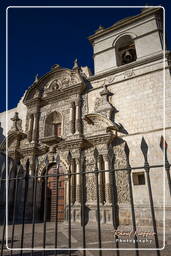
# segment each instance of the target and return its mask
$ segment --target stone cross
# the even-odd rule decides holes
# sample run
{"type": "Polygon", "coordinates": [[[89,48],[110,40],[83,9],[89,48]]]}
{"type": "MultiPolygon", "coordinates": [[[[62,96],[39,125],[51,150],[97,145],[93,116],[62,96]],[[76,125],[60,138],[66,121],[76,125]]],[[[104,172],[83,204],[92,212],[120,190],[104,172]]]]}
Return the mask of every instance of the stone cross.
{"type": "Polygon", "coordinates": [[[22,131],[22,127],[21,124],[22,126],[22,121],[18,116],[18,112],[15,112],[15,114],[13,118],[10,119],[13,121],[13,125],[11,129],[13,131],[22,131]]]}

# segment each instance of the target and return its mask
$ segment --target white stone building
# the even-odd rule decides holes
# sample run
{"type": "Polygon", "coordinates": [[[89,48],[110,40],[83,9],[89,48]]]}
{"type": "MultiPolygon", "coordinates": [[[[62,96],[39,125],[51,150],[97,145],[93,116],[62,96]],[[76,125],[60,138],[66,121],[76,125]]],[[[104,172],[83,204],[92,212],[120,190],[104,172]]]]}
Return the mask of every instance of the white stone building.
{"type": "MultiPolygon", "coordinates": [[[[141,150],[141,141],[143,136],[148,146],[148,161],[150,165],[163,165],[163,155],[160,146],[161,137],[165,125],[166,140],[169,148],[171,144],[171,82],[169,60],[169,50],[164,52],[163,39],[162,8],[145,8],[138,15],[124,19],[105,29],[101,26],[89,39],[94,51],[94,62],[95,74],[92,75],[88,67],[79,67],[76,60],[73,69],[63,68],[55,64],[50,71],[42,77],[36,78],[32,86],[28,89],[16,108],[8,111],[8,135],[9,145],[8,152],[10,157],[19,158],[22,164],[29,158],[31,163],[30,173],[34,173],[35,167],[35,157],[39,159],[38,175],[43,175],[45,171],[45,157],[48,156],[50,162],[49,173],[51,173],[55,154],[59,153],[61,161],[61,172],[68,173],[67,153],[70,149],[73,158],[71,172],[80,172],[80,151],[85,157],[85,171],[93,171],[95,164],[93,154],[95,146],[99,153],[98,169],[103,170],[109,170],[108,145],[112,144],[115,157],[114,168],[126,168],[126,160],[124,148],[126,141],[130,150],[130,166],[135,167],[144,165],[144,159],[141,150]],[[18,116],[13,116],[18,111],[18,116]]],[[[131,174],[136,217],[139,224],[148,225],[151,221],[146,175],[143,169],[134,169],[131,174]]],[[[163,168],[157,168],[150,171],[152,190],[158,224],[162,225],[164,193],[163,187],[165,178],[165,190],[166,213],[170,211],[171,204],[167,176],[165,177],[163,168]]],[[[131,214],[127,171],[116,171],[117,202],[119,223],[127,225],[131,222],[131,214]]],[[[112,222],[111,199],[112,187],[111,177],[107,171],[99,175],[99,184],[101,215],[101,221],[107,223],[112,222]]],[[[96,220],[96,197],[95,174],[86,175],[86,200],[87,214],[89,222],[96,220]]],[[[80,222],[81,184],[80,175],[72,176],[71,200],[72,204],[72,220],[80,222]]],[[[61,211],[65,209],[68,203],[68,179],[66,178],[61,181],[63,188],[61,211]]],[[[48,207],[50,208],[49,219],[54,220],[54,209],[51,197],[48,207]]],[[[5,120],[6,112],[0,114],[0,121],[5,133],[5,120]]],[[[1,143],[1,151],[5,151],[5,138],[1,143]]],[[[167,224],[171,219],[171,214],[166,214],[167,224]]],[[[168,149],[168,161],[171,162],[171,153],[168,149]]],[[[65,220],[65,212],[60,216],[60,220],[65,220]]],[[[49,189],[53,191],[49,181],[49,189]]]]}

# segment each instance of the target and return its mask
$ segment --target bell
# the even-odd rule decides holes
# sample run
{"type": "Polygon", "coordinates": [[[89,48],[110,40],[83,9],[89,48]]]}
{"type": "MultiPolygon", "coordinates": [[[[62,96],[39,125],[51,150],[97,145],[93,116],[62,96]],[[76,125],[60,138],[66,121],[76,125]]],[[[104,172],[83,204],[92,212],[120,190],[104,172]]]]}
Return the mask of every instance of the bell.
{"type": "Polygon", "coordinates": [[[133,56],[129,50],[125,51],[127,52],[124,52],[123,56],[122,54],[123,61],[125,64],[129,63],[133,61],[133,56]]]}

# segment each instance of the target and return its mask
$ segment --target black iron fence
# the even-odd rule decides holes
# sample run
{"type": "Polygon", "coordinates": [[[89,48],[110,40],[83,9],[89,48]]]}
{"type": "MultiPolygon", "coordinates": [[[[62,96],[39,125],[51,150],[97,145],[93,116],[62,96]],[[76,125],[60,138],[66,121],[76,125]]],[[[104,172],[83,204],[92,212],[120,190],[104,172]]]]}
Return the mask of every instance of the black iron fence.
{"type": "MultiPolygon", "coordinates": [[[[168,184],[165,184],[171,195],[171,189],[170,164],[167,157],[167,145],[162,136],[160,146],[162,149],[165,163],[158,165],[150,165],[148,161],[148,146],[143,137],[141,144],[141,148],[144,158],[144,166],[131,167],[129,159],[129,147],[125,143],[125,151],[127,167],[120,169],[114,168],[115,158],[113,151],[113,146],[109,145],[108,151],[109,165],[109,170],[98,170],[98,160],[99,154],[96,147],[94,151],[95,167],[93,171],[85,171],[85,158],[84,151],[80,155],[80,164],[81,168],[79,172],[71,172],[72,159],[72,155],[70,151],[68,153],[68,164],[69,168],[67,173],[60,173],[60,158],[58,154],[54,160],[55,167],[53,166],[54,172],[48,174],[49,166],[49,161],[47,156],[45,160],[46,168],[44,175],[38,175],[37,171],[39,167],[38,160],[36,163],[35,174],[29,175],[29,161],[27,161],[25,168],[22,168],[19,161],[16,161],[14,167],[9,163],[8,168],[3,164],[0,175],[0,200],[1,232],[1,255],[7,255],[6,248],[6,244],[8,241],[8,247],[14,249],[16,234],[15,230],[20,224],[20,231],[17,235],[19,241],[18,246],[20,249],[19,255],[23,255],[25,249],[24,242],[27,236],[25,233],[25,226],[30,222],[30,238],[31,242],[30,251],[31,256],[38,253],[34,250],[35,244],[36,234],[35,230],[37,223],[41,223],[43,227],[42,237],[40,238],[42,251],[41,252],[44,256],[47,252],[47,241],[48,235],[47,228],[47,224],[49,220],[48,213],[48,183],[50,178],[53,183],[54,198],[52,207],[53,209],[53,219],[54,223],[53,228],[54,232],[52,238],[54,251],[52,252],[56,255],[61,253],[58,249],[66,249],[61,247],[61,243],[59,243],[59,227],[61,224],[61,220],[65,220],[65,227],[67,227],[67,254],[71,255],[73,251],[78,249],[72,247],[72,201],[71,197],[72,179],[73,176],[79,175],[81,187],[80,191],[81,195],[80,200],[80,228],[82,239],[78,247],[84,249],[88,248],[87,243],[87,232],[86,227],[87,223],[86,216],[86,175],[93,174],[95,178],[96,204],[97,219],[95,232],[97,233],[97,251],[100,256],[103,254],[103,238],[102,240],[103,231],[100,213],[101,209],[99,189],[99,174],[109,172],[111,178],[112,202],[111,206],[112,212],[112,228],[116,231],[119,225],[116,178],[115,176],[117,171],[123,171],[127,173],[131,214],[132,231],[134,242],[134,251],[135,255],[141,254],[139,247],[139,241],[137,233],[137,225],[134,202],[132,175],[132,170],[144,170],[146,177],[146,188],[148,192],[148,200],[150,207],[153,235],[156,252],[158,256],[160,255],[160,250],[153,196],[153,192],[151,183],[150,172],[157,168],[165,168],[168,184]],[[62,208],[63,202],[62,186],[65,178],[67,178],[68,186],[67,195],[68,199],[66,208],[62,208]],[[43,200],[43,204],[38,208],[37,195],[42,193],[44,194],[43,200]],[[7,206],[7,217],[6,215],[5,206],[6,193],[8,198],[7,206]],[[40,190],[40,180],[44,179],[40,190]],[[5,187],[7,184],[7,188],[5,194],[5,187]],[[10,226],[10,235],[9,233],[10,226]]],[[[113,232],[114,236],[112,248],[114,249],[113,254],[118,255],[122,254],[120,242],[118,232],[113,232]]],[[[16,254],[14,250],[9,250],[8,255],[16,254]]],[[[86,250],[83,250],[81,254],[86,255],[86,250]]]]}

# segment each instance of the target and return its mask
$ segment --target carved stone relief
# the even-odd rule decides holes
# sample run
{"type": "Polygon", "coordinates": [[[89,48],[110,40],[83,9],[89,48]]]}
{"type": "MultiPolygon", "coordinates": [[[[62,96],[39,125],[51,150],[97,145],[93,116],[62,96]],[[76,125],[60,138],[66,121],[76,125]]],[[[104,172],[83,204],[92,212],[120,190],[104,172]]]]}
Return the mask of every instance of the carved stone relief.
{"type": "Polygon", "coordinates": [[[63,73],[63,74],[58,75],[58,77],[53,79],[49,82],[46,84],[45,88],[44,88],[46,92],[50,92],[56,90],[61,90],[70,86],[77,84],[81,82],[80,79],[76,73],[70,73],[72,74],[67,73],[63,73]]]}
{"type": "Polygon", "coordinates": [[[124,72],[124,79],[129,78],[135,75],[134,71],[132,70],[134,69],[131,69],[124,72]]]}
{"type": "MultiPolygon", "coordinates": [[[[116,180],[118,200],[119,203],[125,203],[129,202],[130,198],[129,197],[129,193],[128,176],[127,171],[116,171],[116,180]]],[[[126,167],[126,159],[124,149],[124,142],[123,144],[115,146],[113,149],[114,149],[115,159],[115,166],[114,164],[115,169],[124,168],[126,167]]]]}
{"type": "Polygon", "coordinates": [[[88,96],[86,92],[83,96],[82,94],[82,117],[87,114],[88,114],[88,96]]]}

